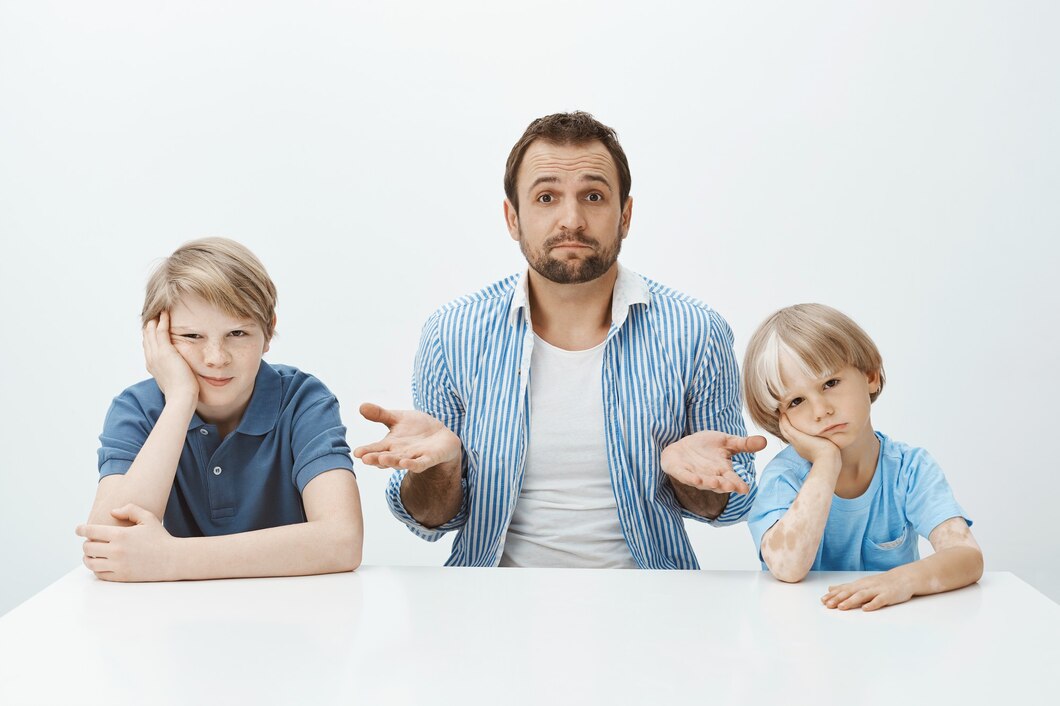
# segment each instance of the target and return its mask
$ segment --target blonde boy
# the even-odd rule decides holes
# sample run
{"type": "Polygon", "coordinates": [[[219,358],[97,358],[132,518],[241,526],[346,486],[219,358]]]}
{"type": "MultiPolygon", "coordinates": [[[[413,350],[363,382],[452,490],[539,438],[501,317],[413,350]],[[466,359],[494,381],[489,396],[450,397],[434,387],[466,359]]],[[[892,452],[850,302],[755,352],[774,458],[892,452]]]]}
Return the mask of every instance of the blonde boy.
{"type": "Polygon", "coordinates": [[[761,560],[779,580],[797,583],[811,570],[886,572],[830,588],[821,601],[829,608],[872,610],[909,600],[913,596],[952,590],[976,582],[982,574],[983,557],[970,531],[971,522],[955,500],[939,466],[925,450],[908,446],[872,429],[870,407],[881,393],[885,378],[881,356],[874,343],[857,324],[837,310],[818,304],[803,304],[782,309],[769,317],[752,337],[745,357],[744,388],[749,411],[756,424],[791,444],[765,468],[748,522],[761,560]],[[928,537],[936,553],[919,559],[917,534],[928,537]]]}
{"type": "Polygon", "coordinates": [[[247,248],[230,240],[213,238],[188,242],[157,267],[149,281],[142,315],[145,362],[153,378],[132,386],[115,398],[105,420],[98,457],[100,480],[88,523],[77,528],[84,541],[84,564],[103,580],[144,581],[311,574],[353,570],[360,564],[362,523],[359,495],[337,401],[319,380],[290,366],[268,364],[262,358],[274,333],[276,290],[263,266],[247,248]]]}

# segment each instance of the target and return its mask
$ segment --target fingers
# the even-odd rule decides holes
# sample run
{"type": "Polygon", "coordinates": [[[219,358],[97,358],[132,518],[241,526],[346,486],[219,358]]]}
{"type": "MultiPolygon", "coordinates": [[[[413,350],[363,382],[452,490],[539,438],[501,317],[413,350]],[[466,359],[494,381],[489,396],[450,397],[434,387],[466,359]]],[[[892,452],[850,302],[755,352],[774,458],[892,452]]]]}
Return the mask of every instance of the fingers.
{"type": "Polygon", "coordinates": [[[111,515],[117,519],[127,520],[139,525],[154,521],[158,521],[154,514],[147,510],[135,504],[130,503],[122,507],[111,510],[111,515]]]}
{"type": "Polygon", "coordinates": [[[877,610],[891,604],[882,592],[862,607],[863,611],[869,612],[877,610]]]}
{"type": "Polygon", "coordinates": [[[671,477],[685,485],[703,490],[708,490],[721,493],[736,492],[742,494],[749,492],[748,486],[735,473],[731,471],[718,475],[705,475],[694,473],[687,465],[668,470],[671,477]]]}
{"type": "Polygon", "coordinates": [[[854,593],[843,601],[839,602],[837,606],[839,610],[848,610],[862,606],[873,597],[877,594],[867,589],[862,589],[854,593]]]}
{"type": "Polygon", "coordinates": [[[402,455],[391,451],[386,451],[382,452],[367,452],[360,457],[360,460],[367,465],[385,469],[401,469],[405,468],[402,455]]]}
{"type": "Polygon", "coordinates": [[[106,542],[99,542],[90,540],[86,540],[83,544],[83,553],[85,557],[92,558],[109,558],[109,553],[110,543],[106,542]]]}
{"type": "Polygon", "coordinates": [[[90,570],[98,575],[101,573],[111,573],[112,571],[109,564],[109,560],[102,558],[95,558],[87,556],[83,556],[83,564],[90,570]]]}
{"type": "Polygon", "coordinates": [[[784,441],[789,444],[793,444],[794,429],[787,417],[786,414],[781,414],[778,425],[780,429],[784,441]]]}
{"type": "Polygon", "coordinates": [[[366,419],[370,421],[384,424],[389,428],[398,422],[398,417],[391,411],[373,403],[367,402],[360,405],[359,410],[360,414],[366,419]]]}
{"type": "Polygon", "coordinates": [[[733,453],[754,453],[762,450],[766,448],[767,442],[766,438],[762,436],[757,435],[748,437],[732,436],[727,436],[725,442],[725,449],[733,453]]]}
{"type": "Polygon", "coordinates": [[[124,528],[107,525],[88,524],[78,526],[75,531],[77,535],[93,541],[102,542],[108,542],[113,541],[119,537],[124,528]]]}
{"type": "Polygon", "coordinates": [[[353,455],[357,458],[361,458],[367,454],[372,453],[377,453],[389,451],[391,447],[390,442],[385,439],[373,443],[357,447],[353,452],[353,455]]]}

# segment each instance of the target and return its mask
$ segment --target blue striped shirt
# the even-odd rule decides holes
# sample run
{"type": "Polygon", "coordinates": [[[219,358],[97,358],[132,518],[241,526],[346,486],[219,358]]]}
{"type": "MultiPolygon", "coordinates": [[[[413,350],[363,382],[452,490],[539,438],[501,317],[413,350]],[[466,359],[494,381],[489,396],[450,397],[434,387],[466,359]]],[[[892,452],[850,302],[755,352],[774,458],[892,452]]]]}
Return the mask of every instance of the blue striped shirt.
{"type": "MultiPolygon", "coordinates": [[[[689,434],[708,429],[745,436],[732,331],[719,314],[700,302],[620,267],[612,299],[612,321],[605,343],[602,383],[608,465],[622,531],[635,561],[643,569],[693,569],[699,567],[681,518],[687,517],[721,526],[744,520],[755,495],[753,454],[737,454],[732,468],[752,489],[747,495],[731,494],[722,515],[712,521],[689,512],[679,504],[659,463],[663,448],[689,434]]],[[[449,303],[430,316],[423,328],[413,376],[414,407],[436,418],[460,437],[463,447],[462,507],[452,520],[436,528],[424,528],[405,510],[400,497],[400,485],[406,471],[395,471],[386,490],[391,511],[419,537],[434,542],[450,530],[459,530],[446,566],[496,566],[501,559],[506,531],[520,493],[529,433],[529,370],[534,341],[525,271],[449,303]]]]}

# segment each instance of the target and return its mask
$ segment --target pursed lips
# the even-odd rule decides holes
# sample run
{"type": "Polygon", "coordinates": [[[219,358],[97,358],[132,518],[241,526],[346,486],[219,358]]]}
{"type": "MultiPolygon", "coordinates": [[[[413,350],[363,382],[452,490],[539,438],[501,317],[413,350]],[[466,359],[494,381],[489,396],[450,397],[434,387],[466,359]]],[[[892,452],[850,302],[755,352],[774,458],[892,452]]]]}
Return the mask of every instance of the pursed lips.
{"type": "Polygon", "coordinates": [[[230,377],[222,378],[218,378],[200,375],[201,378],[211,385],[216,387],[220,387],[226,385],[234,378],[230,377]]]}

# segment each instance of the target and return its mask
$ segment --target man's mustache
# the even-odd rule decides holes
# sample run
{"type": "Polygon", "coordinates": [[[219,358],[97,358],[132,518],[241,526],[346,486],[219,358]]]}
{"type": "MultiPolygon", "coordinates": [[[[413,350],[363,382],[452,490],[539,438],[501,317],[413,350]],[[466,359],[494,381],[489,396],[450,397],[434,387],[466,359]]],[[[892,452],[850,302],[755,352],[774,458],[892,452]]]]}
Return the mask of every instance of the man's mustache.
{"type": "Polygon", "coordinates": [[[599,244],[596,240],[586,235],[579,233],[567,233],[553,236],[547,239],[544,244],[545,249],[550,249],[562,245],[574,243],[587,246],[596,249],[598,248],[599,244]]]}

